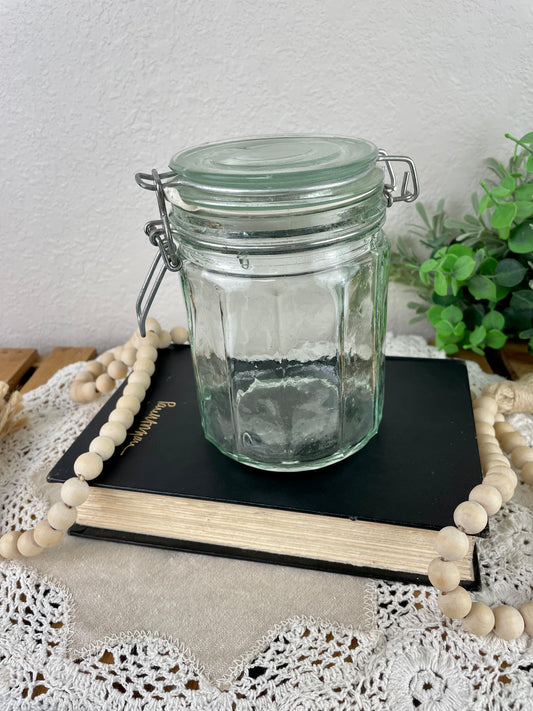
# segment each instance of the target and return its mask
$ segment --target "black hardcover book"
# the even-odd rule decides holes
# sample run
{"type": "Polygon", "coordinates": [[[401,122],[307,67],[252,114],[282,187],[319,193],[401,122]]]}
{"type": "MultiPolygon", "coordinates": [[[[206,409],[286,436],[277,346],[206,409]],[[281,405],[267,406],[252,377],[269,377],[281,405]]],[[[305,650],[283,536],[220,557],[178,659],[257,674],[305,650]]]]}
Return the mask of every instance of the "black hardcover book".
{"type": "MultiPolygon", "coordinates": [[[[118,446],[112,458],[104,463],[103,475],[91,482],[90,498],[78,510],[78,522],[70,531],[75,535],[327,570],[335,572],[426,582],[427,563],[436,555],[433,546],[435,531],[453,523],[453,510],[482,479],[466,367],[460,360],[387,358],[384,414],[378,434],[363,449],[342,462],[323,469],[292,473],[269,472],[247,467],[221,454],[203,435],[189,348],[174,345],[160,353],[153,381],[124,443],[118,446]]],[[[49,474],[48,481],[61,482],[72,476],[74,460],[87,449],[123,392],[121,386],[49,474]]],[[[460,564],[462,584],[471,588],[480,584],[473,538],[468,556],[460,564]]]]}

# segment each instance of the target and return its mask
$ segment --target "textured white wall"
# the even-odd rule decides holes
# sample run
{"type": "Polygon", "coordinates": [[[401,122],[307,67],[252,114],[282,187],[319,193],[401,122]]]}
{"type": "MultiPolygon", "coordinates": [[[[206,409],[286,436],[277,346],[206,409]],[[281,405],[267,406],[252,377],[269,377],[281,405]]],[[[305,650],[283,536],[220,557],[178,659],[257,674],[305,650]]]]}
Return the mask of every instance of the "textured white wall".
{"type": "MultiPolygon", "coordinates": [[[[200,142],[260,133],[301,132],[335,133],[366,137],[389,150],[414,156],[419,169],[424,201],[430,206],[445,194],[451,207],[465,205],[482,174],[482,159],[489,154],[506,155],[504,131],[520,134],[532,129],[531,33],[533,6],[530,0],[449,0],[443,4],[420,0],[224,0],[121,0],[0,0],[1,175],[0,211],[2,251],[0,289],[2,346],[36,346],[44,352],[56,344],[96,344],[100,349],[122,341],[134,330],[134,299],[154,251],[141,230],[146,220],[156,217],[154,196],[139,189],[132,178],[136,171],[165,166],[174,151],[200,142]]],[[[166,325],[184,322],[184,308],[175,277],[169,277],[153,311],[166,325]]],[[[390,301],[390,326],[406,331],[408,312],[400,307],[404,297],[395,290],[390,301]]],[[[389,234],[397,235],[414,216],[414,208],[401,206],[389,213],[389,234]]]]}

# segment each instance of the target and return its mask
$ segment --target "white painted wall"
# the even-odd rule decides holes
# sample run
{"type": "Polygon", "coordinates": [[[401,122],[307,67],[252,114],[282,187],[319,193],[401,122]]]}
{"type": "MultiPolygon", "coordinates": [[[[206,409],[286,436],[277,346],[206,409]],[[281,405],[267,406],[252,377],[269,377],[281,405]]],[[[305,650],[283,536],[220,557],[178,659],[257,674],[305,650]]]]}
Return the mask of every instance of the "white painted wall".
{"type": "MultiPolygon", "coordinates": [[[[531,33],[533,6],[530,0],[451,0],[441,3],[419,0],[211,0],[0,0],[1,185],[0,202],[2,273],[0,281],[1,346],[36,346],[43,352],[57,344],[94,344],[101,348],[123,341],[135,327],[134,301],[153,252],[142,231],[145,221],[156,217],[153,197],[134,184],[134,172],[155,167],[163,170],[174,151],[200,142],[260,133],[301,132],[335,133],[367,137],[386,149],[414,156],[419,169],[424,201],[430,206],[445,194],[451,207],[465,207],[483,172],[482,159],[491,153],[506,157],[505,131],[521,134],[532,129],[531,33]]],[[[176,281],[169,277],[153,311],[167,324],[184,322],[184,309],[176,281]]],[[[409,313],[400,306],[405,297],[394,289],[390,301],[391,327],[406,332],[409,313]]],[[[414,208],[395,207],[388,233],[396,236],[414,216],[414,208]]]]}

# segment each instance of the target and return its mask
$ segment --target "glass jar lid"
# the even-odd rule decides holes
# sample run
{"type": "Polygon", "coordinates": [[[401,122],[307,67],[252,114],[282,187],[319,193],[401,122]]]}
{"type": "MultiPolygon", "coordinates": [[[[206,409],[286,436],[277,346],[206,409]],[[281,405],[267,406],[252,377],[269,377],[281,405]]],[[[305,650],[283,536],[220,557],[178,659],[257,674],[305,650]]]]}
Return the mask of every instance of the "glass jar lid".
{"type": "Polygon", "coordinates": [[[329,136],[288,135],[245,139],[206,144],[180,152],[171,159],[170,167],[175,177],[166,183],[165,195],[175,205],[189,210],[230,211],[267,211],[293,209],[323,209],[355,201],[383,188],[383,171],[375,167],[379,152],[375,145],[364,139],[329,136]]]}

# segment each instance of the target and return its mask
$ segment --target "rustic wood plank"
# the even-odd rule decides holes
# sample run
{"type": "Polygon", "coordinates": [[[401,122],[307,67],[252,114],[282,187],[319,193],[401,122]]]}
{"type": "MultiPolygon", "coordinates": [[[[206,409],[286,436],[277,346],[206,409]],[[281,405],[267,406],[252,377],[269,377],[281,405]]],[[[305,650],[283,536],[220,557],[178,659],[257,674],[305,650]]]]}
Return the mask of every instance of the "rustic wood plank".
{"type": "Polygon", "coordinates": [[[529,353],[527,349],[527,343],[518,341],[509,341],[500,352],[502,360],[512,379],[516,380],[533,371],[533,358],[529,353]]]}
{"type": "Polygon", "coordinates": [[[72,363],[83,360],[89,360],[96,357],[96,349],[93,347],[56,347],[46,356],[41,360],[33,374],[20,390],[23,394],[45,383],[60,369],[72,363]]]}
{"type": "Polygon", "coordinates": [[[26,348],[0,348],[0,380],[7,382],[11,389],[15,388],[21,379],[34,364],[38,358],[38,353],[36,349],[26,348]]]}

